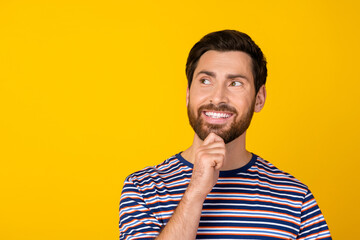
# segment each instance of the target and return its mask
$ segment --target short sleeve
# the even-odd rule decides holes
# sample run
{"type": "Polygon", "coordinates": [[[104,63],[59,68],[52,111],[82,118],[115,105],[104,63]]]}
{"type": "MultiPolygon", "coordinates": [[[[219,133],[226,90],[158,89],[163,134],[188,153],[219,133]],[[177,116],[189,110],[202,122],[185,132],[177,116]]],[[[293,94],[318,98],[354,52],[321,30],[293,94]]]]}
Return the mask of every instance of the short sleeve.
{"type": "Polygon", "coordinates": [[[302,240],[316,240],[321,239],[326,240],[330,240],[332,239],[326,222],[322,213],[315,199],[310,190],[309,189],[303,201],[301,212],[301,222],[300,231],[297,239],[302,240]]]}
{"type": "Polygon", "coordinates": [[[125,181],[120,200],[119,219],[120,240],[128,240],[137,239],[148,240],[156,238],[161,230],[161,225],[154,215],[151,210],[147,207],[142,195],[138,188],[131,180],[132,179],[128,177],[125,181]]]}

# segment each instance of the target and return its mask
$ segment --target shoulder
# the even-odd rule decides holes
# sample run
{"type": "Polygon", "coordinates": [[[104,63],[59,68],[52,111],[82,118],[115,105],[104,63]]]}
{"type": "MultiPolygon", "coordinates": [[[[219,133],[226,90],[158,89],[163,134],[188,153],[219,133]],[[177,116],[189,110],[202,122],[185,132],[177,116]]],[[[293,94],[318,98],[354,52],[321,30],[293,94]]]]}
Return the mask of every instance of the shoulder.
{"type": "Polygon", "coordinates": [[[273,183],[290,187],[298,188],[302,192],[305,194],[309,191],[308,186],[303,183],[292,175],[286,172],[279,169],[278,168],[268,161],[258,156],[257,155],[257,159],[255,163],[248,171],[253,172],[263,176],[264,178],[273,183]]]}
{"type": "Polygon", "coordinates": [[[142,169],[131,174],[126,178],[125,182],[130,182],[136,186],[140,186],[145,184],[149,184],[155,182],[161,182],[170,177],[175,173],[179,173],[183,170],[188,168],[187,166],[181,163],[178,158],[178,154],[176,154],[167,159],[161,163],[157,165],[153,166],[149,166],[142,169]]]}

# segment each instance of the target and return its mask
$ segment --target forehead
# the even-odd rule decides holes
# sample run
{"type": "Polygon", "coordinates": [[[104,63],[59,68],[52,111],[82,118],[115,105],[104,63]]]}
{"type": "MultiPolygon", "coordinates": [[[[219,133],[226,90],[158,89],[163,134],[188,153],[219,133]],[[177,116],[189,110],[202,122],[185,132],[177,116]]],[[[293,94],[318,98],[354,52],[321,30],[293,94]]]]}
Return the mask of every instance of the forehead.
{"type": "Polygon", "coordinates": [[[194,73],[202,71],[218,71],[219,73],[236,74],[234,73],[241,74],[246,74],[247,76],[252,78],[252,60],[250,56],[246,53],[241,51],[221,51],[209,50],[203,54],[200,58],[197,66],[194,73]]]}

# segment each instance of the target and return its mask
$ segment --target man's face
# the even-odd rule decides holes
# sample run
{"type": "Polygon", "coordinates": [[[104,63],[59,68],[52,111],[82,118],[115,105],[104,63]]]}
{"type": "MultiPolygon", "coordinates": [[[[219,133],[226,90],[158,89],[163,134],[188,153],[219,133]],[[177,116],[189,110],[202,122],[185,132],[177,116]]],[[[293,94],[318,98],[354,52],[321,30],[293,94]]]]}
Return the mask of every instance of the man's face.
{"type": "Polygon", "coordinates": [[[202,55],[194,72],[192,84],[187,96],[189,121],[196,134],[203,140],[212,132],[223,138],[224,142],[228,143],[235,139],[244,133],[250,124],[254,110],[255,104],[255,92],[254,81],[252,71],[252,61],[250,56],[244,52],[236,51],[219,52],[219,51],[210,50],[202,55]]]}

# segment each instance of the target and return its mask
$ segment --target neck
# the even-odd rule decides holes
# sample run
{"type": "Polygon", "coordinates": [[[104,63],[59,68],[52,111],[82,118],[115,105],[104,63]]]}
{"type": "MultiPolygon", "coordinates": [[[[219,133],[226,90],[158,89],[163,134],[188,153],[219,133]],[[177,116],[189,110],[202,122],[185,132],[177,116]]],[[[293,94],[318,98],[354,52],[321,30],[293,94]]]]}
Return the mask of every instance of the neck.
{"type": "MultiPolygon", "coordinates": [[[[223,171],[227,170],[231,170],[239,168],[247,164],[251,160],[252,154],[246,150],[246,146],[245,142],[246,136],[246,131],[243,134],[229,143],[225,144],[226,151],[224,164],[221,170],[223,171]]],[[[200,146],[204,143],[195,133],[193,143],[190,147],[180,154],[186,159],[186,160],[194,164],[195,160],[195,155],[198,148],[200,146]]]]}

